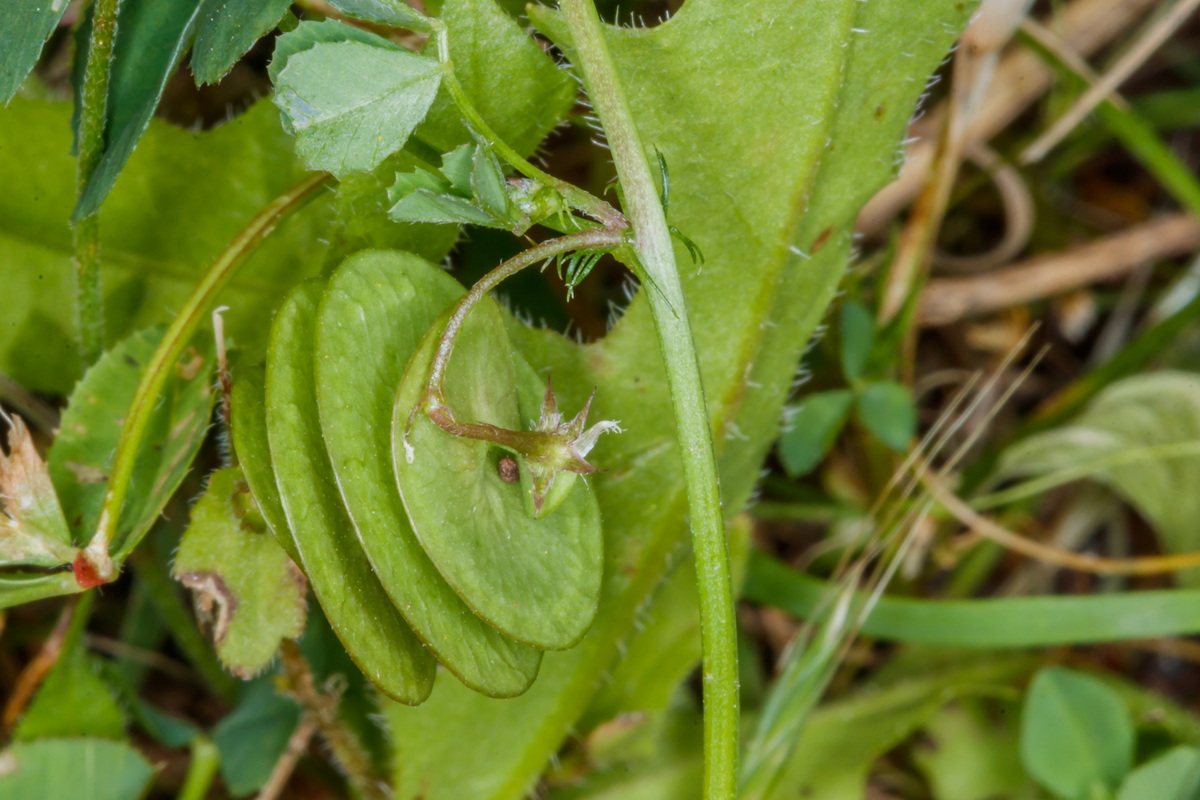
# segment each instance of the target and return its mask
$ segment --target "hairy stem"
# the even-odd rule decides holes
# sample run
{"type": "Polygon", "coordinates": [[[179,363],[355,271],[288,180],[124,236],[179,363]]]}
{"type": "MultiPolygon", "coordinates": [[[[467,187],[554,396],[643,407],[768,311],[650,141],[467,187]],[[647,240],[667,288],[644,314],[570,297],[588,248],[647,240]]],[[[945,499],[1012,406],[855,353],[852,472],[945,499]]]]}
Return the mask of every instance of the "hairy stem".
{"type": "Polygon", "coordinates": [[[608,138],[625,198],[626,210],[635,232],[633,247],[646,278],[656,289],[647,293],[668,377],[685,476],[696,567],[701,620],[704,706],[704,797],[710,800],[733,798],[736,788],[739,722],[736,632],[730,571],[714,447],[696,352],[665,214],[632,115],[603,36],[602,26],[591,0],[562,0],[560,7],[571,36],[590,97],[608,138]]]}
{"type": "MultiPolygon", "coordinates": [[[[118,0],[96,0],[92,15],[92,28],[85,69],[81,101],[78,148],[77,191],[81,195],[97,166],[104,148],[107,111],[107,96],[116,26],[118,0]]],[[[95,362],[103,350],[105,329],[100,267],[99,218],[94,213],[73,222],[76,308],[80,355],[85,367],[95,362]]]]}
{"type": "Polygon", "coordinates": [[[447,71],[443,78],[443,82],[459,110],[472,128],[487,140],[491,147],[507,162],[526,177],[537,181],[557,191],[571,206],[608,227],[626,227],[628,223],[623,216],[607,202],[572,184],[557,178],[543,171],[524,158],[498,136],[474,106],[454,72],[453,62],[450,56],[448,38],[444,24],[439,22],[435,33],[438,58],[447,71]]]}
{"type": "Polygon", "coordinates": [[[84,555],[98,576],[107,581],[115,577],[114,561],[119,564],[137,544],[137,540],[117,541],[118,518],[128,490],[138,451],[154,408],[174,365],[202,321],[219,292],[225,287],[249,255],[280,221],[303,206],[330,177],[325,173],[313,173],[306,177],[263,209],[237,236],[206,272],[174,319],[144,371],[125,421],[113,460],[110,480],[101,510],[97,529],[84,555]]]}
{"type": "Polygon", "coordinates": [[[316,721],[316,727],[349,782],[360,796],[369,800],[387,800],[391,794],[383,780],[375,774],[366,750],[352,731],[342,724],[336,713],[341,691],[328,685],[325,692],[318,690],[311,668],[294,640],[284,640],[280,646],[281,662],[287,679],[288,689],[308,715],[316,721]]]}

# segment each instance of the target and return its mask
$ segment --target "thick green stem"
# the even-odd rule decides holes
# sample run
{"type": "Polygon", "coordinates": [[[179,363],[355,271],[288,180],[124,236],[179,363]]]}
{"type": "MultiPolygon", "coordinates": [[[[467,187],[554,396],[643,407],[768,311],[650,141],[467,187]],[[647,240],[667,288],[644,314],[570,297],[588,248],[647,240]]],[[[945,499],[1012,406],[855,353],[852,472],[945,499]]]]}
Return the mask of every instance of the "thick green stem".
{"type": "Polygon", "coordinates": [[[85,557],[98,578],[104,582],[115,577],[114,561],[119,564],[137,544],[136,540],[117,541],[119,515],[128,490],[138,451],[152,413],[173,367],[209,310],[216,297],[235,274],[246,258],[282,219],[303,206],[330,177],[327,173],[312,173],[266,206],[237,236],[206,272],[174,319],[146,367],[125,420],[112,465],[111,476],[100,514],[97,529],[85,552],[85,557]]]}
{"type": "Polygon", "coordinates": [[[656,289],[646,293],[657,330],[672,399],[685,476],[696,565],[701,618],[704,707],[704,797],[713,800],[732,798],[736,790],[738,743],[738,676],[735,619],[728,555],[713,441],[695,348],[666,218],[644,149],[638,137],[631,112],[606,45],[601,24],[591,0],[562,0],[560,5],[593,106],[598,113],[611,148],[635,236],[633,246],[644,276],[656,289]]]}
{"type": "Polygon", "coordinates": [[[447,69],[442,81],[459,110],[472,128],[486,139],[499,156],[524,175],[555,190],[574,208],[609,227],[624,227],[628,224],[624,217],[608,203],[584,190],[549,174],[532,164],[501,139],[484,119],[467,95],[456,75],[449,50],[449,42],[445,26],[439,21],[434,33],[439,61],[447,69]]]}
{"type": "MultiPolygon", "coordinates": [[[[78,147],[77,190],[81,195],[96,168],[104,148],[107,111],[107,96],[116,25],[118,0],[96,0],[92,15],[92,27],[82,90],[78,147]]],[[[93,214],[75,221],[73,228],[75,275],[76,309],[80,355],[85,366],[95,363],[103,349],[105,332],[100,267],[99,219],[93,214]]]]}

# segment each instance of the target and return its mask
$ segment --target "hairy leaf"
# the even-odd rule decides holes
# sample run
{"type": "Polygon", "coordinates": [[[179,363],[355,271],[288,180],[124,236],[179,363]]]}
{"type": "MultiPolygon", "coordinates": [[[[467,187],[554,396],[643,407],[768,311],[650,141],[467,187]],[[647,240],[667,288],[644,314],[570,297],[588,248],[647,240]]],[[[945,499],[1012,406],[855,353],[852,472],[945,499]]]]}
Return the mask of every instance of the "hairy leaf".
{"type": "Polygon", "coordinates": [[[156,771],[137,750],[124,743],[95,739],[77,739],[48,739],[13,744],[0,753],[0,800],[28,800],[35,797],[44,800],[137,800],[145,795],[156,771]]]}
{"type": "Polygon", "coordinates": [[[0,5],[0,104],[8,104],[37,62],[45,40],[52,34],[69,5],[67,0],[10,0],[0,5]]]}
{"type": "Polygon", "coordinates": [[[349,259],[334,274],[323,299],[317,325],[315,363],[322,432],[345,505],[372,566],[396,607],[443,664],[468,686],[496,697],[521,694],[531,684],[541,660],[539,652],[511,641],[476,617],[441,577],[414,534],[397,491],[392,462],[391,426],[395,392],[410,357],[437,316],[463,292],[460,286],[443,271],[417,257],[405,253],[365,252],[349,259]]]}
{"type": "Polygon", "coordinates": [[[236,0],[201,0],[195,41],[193,45],[190,66],[197,84],[214,83],[226,75],[242,55],[260,38],[276,26],[289,7],[289,0],[263,0],[253,3],[247,3],[236,0]]]}
{"type": "MultiPolygon", "coordinates": [[[[596,612],[602,571],[602,540],[599,513],[594,496],[585,480],[577,480],[568,497],[551,513],[536,519],[531,515],[529,498],[521,484],[505,481],[498,469],[504,452],[486,442],[454,436],[442,430],[423,412],[412,413],[426,387],[430,366],[444,322],[432,327],[410,362],[396,395],[393,434],[394,458],[401,495],[417,538],[446,581],[478,615],[512,638],[546,649],[566,649],[584,635],[596,612]]],[[[524,427],[516,396],[505,391],[526,374],[516,370],[497,304],[488,299],[474,309],[461,330],[446,375],[446,397],[459,419],[518,429],[524,427]]]]}
{"type": "MultiPolygon", "coordinates": [[[[468,97],[497,135],[521,154],[530,154],[548,133],[566,116],[576,95],[577,86],[494,0],[447,0],[440,14],[446,26],[450,53],[455,73],[468,97]]],[[[441,153],[474,141],[445,90],[439,93],[425,123],[417,128],[417,136],[441,153]]]]}
{"type": "Polygon", "coordinates": [[[237,676],[247,680],[263,670],[273,660],[282,639],[297,639],[304,630],[307,585],[304,577],[268,532],[239,469],[223,469],[210,475],[206,493],[192,509],[190,523],[181,540],[172,569],[173,576],[192,591],[199,617],[206,620],[220,661],[237,676]]]}
{"type": "MultiPolygon", "coordinates": [[[[124,0],[119,5],[107,95],[105,99],[106,118],[103,149],[96,167],[81,192],[73,214],[75,220],[95,212],[105,200],[149,123],[167,83],[191,42],[201,0],[124,0]]],[[[87,58],[82,48],[75,58],[87,58]]]]}
{"type": "MultiPolygon", "coordinates": [[[[123,423],[142,373],[164,333],[159,327],[137,333],[104,354],[79,383],[62,418],[60,432],[49,452],[48,465],[75,541],[85,545],[96,528],[107,485],[109,467],[121,433],[123,423]]],[[[133,482],[139,491],[130,493],[122,508],[117,539],[139,535],[150,527],[185,475],[207,432],[214,394],[211,386],[212,359],[189,347],[175,367],[158,404],[154,410],[133,472],[133,482]]]]}
{"type": "MultiPolygon", "coordinates": [[[[210,263],[261,207],[295,183],[302,173],[270,103],[261,103],[227,124],[203,133],[186,132],[154,120],[101,211],[102,275],[110,344],[144,327],[169,321],[210,263]]],[[[74,335],[72,240],[68,221],[75,198],[75,162],[70,156],[69,104],[16,100],[0,116],[0,173],[9,179],[0,197],[0,261],[3,265],[3,311],[0,315],[0,370],[29,389],[66,396],[81,375],[74,335]]],[[[330,204],[317,200],[265,240],[218,300],[231,308],[225,315],[226,333],[254,358],[260,358],[267,331],[262,324],[285,289],[319,269],[330,204]]]]}
{"type": "Polygon", "coordinates": [[[416,31],[429,31],[431,27],[428,18],[401,0],[330,0],[330,5],[349,16],[381,24],[405,28],[416,31]]]}
{"type": "Polygon", "coordinates": [[[100,662],[87,651],[82,638],[82,628],[76,628],[63,645],[63,652],[38,691],[13,734],[13,738],[18,741],[63,737],[92,737],[100,739],[121,740],[125,735],[125,713],[118,703],[113,690],[100,675],[100,662]]]}
{"type": "MultiPolygon", "coordinates": [[[[690,267],[685,245],[679,245],[679,261],[707,397],[717,435],[725,508],[733,514],[748,497],[770,445],[802,351],[832,296],[849,256],[851,226],[861,204],[892,176],[899,142],[929,72],[939,63],[973,7],[950,0],[923,3],[765,0],[750,14],[730,0],[688,0],[671,21],[648,31],[606,30],[607,41],[648,157],[658,146],[671,168],[671,222],[702,249],[707,263],[690,267]]],[[[572,652],[545,658],[538,680],[526,695],[504,704],[490,704],[446,685],[421,709],[398,709],[389,714],[405,767],[397,773],[398,796],[508,798],[522,797],[583,710],[629,633],[685,530],[685,494],[658,347],[647,305],[637,298],[603,342],[579,350],[552,334],[510,327],[510,335],[537,368],[551,368],[563,407],[576,407],[596,385],[596,417],[619,420],[627,433],[599,442],[592,460],[607,471],[593,481],[604,514],[606,565],[600,612],[588,636],[572,652]],[[480,726],[508,733],[475,754],[472,771],[461,771],[461,742],[480,726]]],[[[552,12],[534,7],[533,22],[570,52],[570,42],[552,12]]]]}
{"type": "Polygon", "coordinates": [[[304,570],[335,632],[364,674],[385,694],[404,703],[421,703],[430,693],[436,663],[394,608],[360,548],[337,491],[337,486],[321,439],[319,414],[315,394],[312,349],[321,284],[304,282],[288,294],[272,326],[266,378],[266,419],[272,462],[282,502],[304,570]]]}
{"type": "Polygon", "coordinates": [[[402,147],[433,101],[442,73],[435,58],[413,54],[379,39],[378,46],[358,41],[322,42],[295,54],[273,75],[276,85],[274,99],[296,141],[297,150],[312,169],[323,169],[340,176],[350,172],[369,170],[402,147]]]}

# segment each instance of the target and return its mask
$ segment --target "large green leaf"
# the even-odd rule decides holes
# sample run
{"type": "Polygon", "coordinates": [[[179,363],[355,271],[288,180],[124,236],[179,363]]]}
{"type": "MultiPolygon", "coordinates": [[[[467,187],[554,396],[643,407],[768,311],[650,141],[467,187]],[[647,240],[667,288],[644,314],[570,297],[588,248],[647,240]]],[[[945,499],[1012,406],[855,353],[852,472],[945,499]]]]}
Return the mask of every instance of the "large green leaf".
{"type": "MultiPolygon", "coordinates": [[[[535,519],[528,494],[521,482],[507,482],[497,467],[505,452],[486,442],[454,436],[442,430],[425,413],[412,413],[424,391],[443,324],[437,324],[427,334],[409,364],[396,395],[393,434],[394,459],[401,495],[417,538],[446,581],[478,615],[509,636],[545,649],[564,649],[576,644],[593,621],[599,597],[603,556],[599,510],[588,482],[577,479],[567,498],[552,512],[535,519]]],[[[523,411],[511,389],[519,379],[531,382],[535,395],[540,388],[535,374],[517,370],[497,304],[488,298],[474,309],[459,333],[445,379],[445,396],[459,419],[513,429],[524,428],[523,411]]]]}
{"type": "Polygon", "coordinates": [[[0,104],[7,104],[37,62],[44,43],[58,24],[69,4],[63,0],[52,2],[45,0],[11,0],[0,5],[0,104]]]}
{"type": "Polygon", "coordinates": [[[259,38],[276,26],[290,5],[289,0],[262,0],[252,3],[239,2],[239,0],[201,0],[201,4],[195,39],[192,50],[190,66],[197,83],[212,83],[221,79],[259,38]]]}
{"type": "Polygon", "coordinates": [[[436,662],[392,605],[362,552],[341,502],[321,436],[319,415],[314,388],[313,343],[321,284],[308,282],[298,285],[284,301],[272,326],[266,377],[266,412],[268,439],[278,488],[303,568],[335,632],[364,674],[388,696],[406,703],[420,703],[429,696],[436,662]]]}
{"type": "Polygon", "coordinates": [[[322,431],[345,505],[372,566],[396,606],[415,631],[445,665],[467,685],[491,695],[510,696],[524,692],[536,675],[541,653],[511,641],[476,617],[441,577],[413,533],[399,496],[392,464],[391,425],[395,390],[403,376],[405,365],[438,315],[462,293],[461,287],[442,270],[409,253],[365,252],[349,259],[333,274],[321,306],[317,328],[315,362],[322,431]]]}
{"type": "MultiPolygon", "coordinates": [[[[546,54],[494,0],[450,0],[444,4],[442,11],[455,73],[472,103],[498,136],[522,154],[529,154],[568,112],[575,98],[577,86],[568,73],[559,69],[546,54]]],[[[447,92],[441,91],[425,121],[417,130],[417,136],[443,153],[472,140],[447,92]]]]}
{"type": "Polygon", "coordinates": [[[1144,798],[1156,798],[1160,800],[1188,800],[1196,797],[1200,787],[1200,751],[1193,747],[1175,747],[1132,772],[1123,783],[1117,795],[1117,800],[1140,800],[1144,798]]]}
{"type": "MultiPolygon", "coordinates": [[[[95,530],[106,490],[109,466],[144,365],[148,362],[164,333],[160,327],[136,333],[110,350],[90,369],[73,392],[47,461],[75,542],[85,545],[95,530]]],[[[151,526],[184,477],[207,432],[213,396],[211,379],[212,359],[190,348],[175,366],[148,425],[145,443],[138,454],[132,479],[138,491],[130,493],[123,506],[116,537],[138,536],[151,526]]]]}
{"type": "MultiPolygon", "coordinates": [[[[204,270],[261,207],[295,183],[301,172],[270,103],[261,103],[225,125],[203,133],[186,132],[154,120],[101,211],[102,265],[110,344],[141,328],[170,320],[204,270]]],[[[0,171],[8,180],[0,198],[0,261],[3,265],[3,302],[0,306],[0,370],[32,390],[67,395],[81,374],[74,338],[72,242],[68,221],[75,198],[75,162],[70,156],[69,104],[17,100],[0,115],[0,171]]],[[[218,300],[231,308],[225,315],[227,332],[245,352],[260,354],[267,335],[263,322],[288,286],[319,268],[330,205],[317,201],[260,245],[218,300]]]]}
{"type": "Polygon", "coordinates": [[[412,131],[424,117],[435,96],[443,72],[435,57],[412,54],[380,38],[376,44],[359,41],[322,42],[290,56],[282,69],[271,69],[276,88],[274,99],[296,141],[296,149],[312,169],[323,169],[338,175],[372,169],[404,145],[412,131]]]}
{"type": "MultiPolygon", "coordinates": [[[[803,349],[832,296],[849,257],[852,224],[860,205],[894,174],[898,145],[928,74],[936,67],[974,7],[954,0],[795,3],[790,0],[762,0],[751,13],[731,0],[689,0],[671,20],[648,31],[608,30],[608,43],[649,158],[657,146],[671,168],[671,223],[697,242],[707,262],[693,267],[682,245],[678,254],[709,405],[717,435],[724,496],[730,514],[748,498],[771,443],[803,349]]],[[[396,776],[402,798],[520,798],[567,735],[617,654],[685,531],[685,493],[656,337],[645,300],[637,298],[603,342],[576,349],[558,335],[512,327],[509,334],[537,368],[551,367],[562,407],[577,407],[596,385],[596,418],[620,420],[627,433],[599,442],[591,460],[606,471],[594,481],[604,517],[606,561],[600,611],[589,635],[572,652],[547,655],[535,686],[520,698],[497,705],[445,686],[421,709],[398,709],[388,714],[405,767],[396,776]],[[479,728],[507,731],[505,737],[473,753],[472,770],[461,770],[461,743],[479,728]]],[[[561,44],[570,45],[550,11],[534,8],[533,20],[561,44]]]]}
{"type": "Polygon", "coordinates": [[[208,618],[210,631],[220,661],[237,676],[247,680],[263,670],[273,660],[282,639],[297,639],[304,630],[307,584],[303,576],[267,530],[239,469],[223,469],[210,475],[207,491],[192,509],[189,525],[181,540],[172,567],[172,575],[192,591],[200,616],[208,618]]]}
{"type": "Polygon", "coordinates": [[[1042,669],[1035,677],[1025,696],[1021,722],[1021,759],[1029,773],[1057,796],[1069,800],[1088,800],[1115,790],[1131,769],[1134,751],[1134,729],[1130,714],[1119,696],[1097,678],[1060,667],[1042,669]]]}
{"type": "Polygon", "coordinates": [[[126,800],[136,800],[143,797],[156,771],[137,750],[127,744],[104,740],[82,738],[78,739],[50,739],[13,744],[0,754],[0,800],[126,800]]]}
{"type": "MultiPolygon", "coordinates": [[[[202,0],[124,0],[119,5],[105,109],[106,117],[103,148],[95,169],[83,187],[74,211],[74,218],[81,218],[95,212],[104,201],[147,127],[165,88],[190,43],[202,0]]],[[[81,51],[75,58],[86,58],[86,53],[81,51]]]]}
{"type": "MultiPolygon", "coordinates": [[[[1047,488],[1082,478],[1100,481],[1121,495],[1140,512],[1154,528],[1166,550],[1177,553],[1200,550],[1200,494],[1194,490],[1200,481],[1200,375],[1178,372],[1161,372],[1129,377],[1108,387],[1070,424],[1029,438],[1004,451],[998,470],[1001,477],[1040,476],[1030,487],[1047,488]]],[[[1189,570],[1176,576],[1188,586],[1200,586],[1200,570],[1189,570]]]]}

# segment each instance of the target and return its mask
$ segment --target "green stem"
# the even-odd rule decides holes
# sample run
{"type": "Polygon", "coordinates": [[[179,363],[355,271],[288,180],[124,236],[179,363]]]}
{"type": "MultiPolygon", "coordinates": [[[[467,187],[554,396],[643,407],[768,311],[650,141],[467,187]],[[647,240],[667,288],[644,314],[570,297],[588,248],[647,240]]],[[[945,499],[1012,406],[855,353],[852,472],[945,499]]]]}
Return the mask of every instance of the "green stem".
{"type": "Polygon", "coordinates": [[[571,206],[609,227],[623,228],[629,225],[622,214],[605,201],[570,183],[557,178],[536,167],[501,139],[484,119],[472,102],[455,74],[453,62],[450,56],[448,35],[444,25],[439,20],[434,34],[439,62],[447,69],[442,81],[459,110],[473,129],[487,140],[491,147],[508,163],[528,178],[535,180],[557,191],[571,206]]]}
{"type": "Polygon", "coordinates": [[[121,541],[117,539],[118,517],[128,490],[138,451],[151,416],[172,368],[206,315],[216,297],[235,274],[246,258],[280,221],[304,205],[331,176],[313,172],[263,209],[237,236],[206,272],[176,316],[144,371],[125,421],[113,460],[111,477],[101,510],[97,529],[85,552],[85,557],[100,578],[110,580],[117,574],[112,562],[120,563],[137,544],[136,540],[121,541]]]}
{"type": "Polygon", "coordinates": [[[739,721],[738,673],[735,616],[715,454],[698,361],[664,210],[605,40],[598,15],[591,0],[562,0],[560,7],[571,36],[590,97],[607,135],[624,194],[626,209],[635,231],[633,247],[645,277],[657,290],[646,292],[658,335],[672,399],[685,476],[697,574],[702,638],[704,714],[704,798],[733,798],[736,788],[739,721]]]}
{"type": "MultiPolygon", "coordinates": [[[[104,149],[107,112],[107,96],[116,26],[118,0],[96,0],[92,16],[92,27],[82,88],[78,149],[77,190],[80,196],[96,168],[104,149]]],[[[85,367],[95,362],[101,354],[104,344],[104,319],[100,267],[99,221],[97,215],[93,214],[75,221],[73,228],[76,304],[80,354],[85,367]]]]}
{"type": "Polygon", "coordinates": [[[207,796],[220,764],[219,750],[208,737],[201,735],[193,739],[190,745],[191,758],[183,786],[177,796],[177,800],[203,800],[207,796]]]}
{"type": "Polygon", "coordinates": [[[454,435],[486,440],[508,445],[517,444],[499,436],[505,433],[513,434],[532,433],[505,430],[491,425],[461,422],[456,419],[446,403],[444,388],[445,375],[457,338],[471,310],[493,289],[505,280],[526,268],[561,254],[583,249],[610,249],[625,243],[623,230],[600,228],[575,233],[549,240],[526,250],[503,263],[477,281],[456,305],[444,328],[430,368],[428,386],[420,404],[440,427],[454,435]]]}

